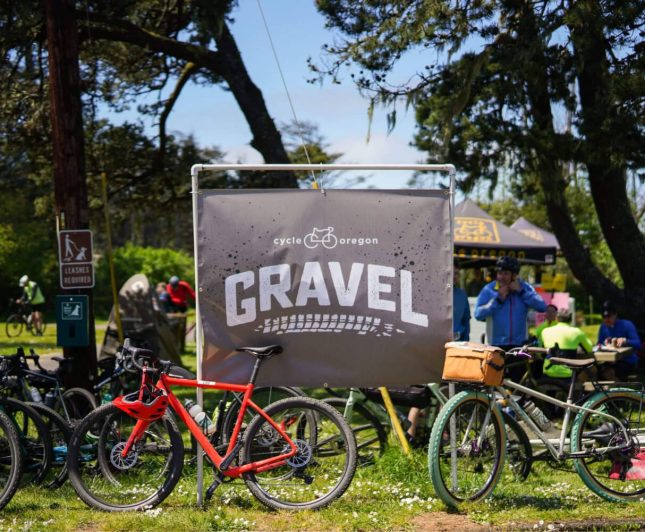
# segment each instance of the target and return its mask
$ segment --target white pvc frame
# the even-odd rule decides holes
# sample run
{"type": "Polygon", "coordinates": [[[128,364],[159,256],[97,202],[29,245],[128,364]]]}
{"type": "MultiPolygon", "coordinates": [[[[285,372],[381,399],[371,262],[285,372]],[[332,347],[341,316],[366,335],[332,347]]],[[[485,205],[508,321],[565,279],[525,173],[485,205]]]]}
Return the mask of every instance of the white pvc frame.
{"type": "MultiPolygon", "coordinates": [[[[199,258],[198,253],[198,224],[197,201],[199,190],[199,173],[206,171],[223,171],[227,170],[248,171],[338,171],[358,170],[387,171],[399,170],[408,171],[426,171],[445,172],[449,174],[450,184],[448,192],[450,196],[450,249],[454,251],[454,204],[456,167],[451,164],[239,164],[219,163],[221,164],[196,164],[191,167],[194,251],[195,279],[197,379],[202,381],[203,333],[199,301],[200,289],[198,271],[199,258]]],[[[203,455],[198,443],[197,452],[197,502],[201,507],[203,500],[203,455]]],[[[203,392],[202,388],[197,388],[197,403],[203,407],[203,392]]],[[[449,391],[451,397],[454,393],[454,384],[450,383],[449,391]]]]}

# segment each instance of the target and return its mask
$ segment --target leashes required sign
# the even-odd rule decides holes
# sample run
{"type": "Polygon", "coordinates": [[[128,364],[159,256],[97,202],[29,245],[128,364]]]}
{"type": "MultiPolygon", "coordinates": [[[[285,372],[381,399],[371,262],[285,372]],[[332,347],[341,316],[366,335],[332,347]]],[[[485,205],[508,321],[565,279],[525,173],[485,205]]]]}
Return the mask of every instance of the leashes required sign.
{"type": "Polygon", "coordinates": [[[285,351],[264,364],[258,384],[309,386],[403,385],[435,381],[441,376],[444,343],[451,338],[452,300],[452,257],[449,195],[442,191],[404,190],[327,190],[324,194],[315,190],[236,190],[228,191],[200,191],[198,199],[198,263],[200,310],[204,331],[205,349],[202,361],[203,378],[243,382],[250,374],[253,357],[235,352],[235,347],[281,344],[285,351]]]}
{"type": "Polygon", "coordinates": [[[59,232],[59,254],[60,276],[60,287],[64,289],[87,288],[93,288],[95,280],[94,277],[92,232],[89,230],[63,230],[59,232]]]}

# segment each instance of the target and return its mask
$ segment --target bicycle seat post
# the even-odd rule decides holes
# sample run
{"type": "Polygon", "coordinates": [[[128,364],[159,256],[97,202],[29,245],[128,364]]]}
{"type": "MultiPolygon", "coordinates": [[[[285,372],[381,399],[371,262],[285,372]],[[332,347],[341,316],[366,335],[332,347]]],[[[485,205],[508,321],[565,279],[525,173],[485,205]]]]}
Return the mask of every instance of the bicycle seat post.
{"type": "Polygon", "coordinates": [[[255,385],[256,380],[263,360],[263,356],[257,356],[254,365],[251,376],[249,380],[251,384],[255,385]]]}

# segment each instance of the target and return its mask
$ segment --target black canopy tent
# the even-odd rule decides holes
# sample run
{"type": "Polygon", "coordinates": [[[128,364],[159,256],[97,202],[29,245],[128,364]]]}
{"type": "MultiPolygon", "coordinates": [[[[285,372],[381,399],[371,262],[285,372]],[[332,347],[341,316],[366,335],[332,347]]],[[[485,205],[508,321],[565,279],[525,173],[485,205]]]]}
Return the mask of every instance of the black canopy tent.
{"type": "Polygon", "coordinates": [[[560,247],[555,235],[535,225],[524,218],[520,216],[510,227],[514,230],[523,234],[528,237],[541,243],[547,246],[553,246],[559,251],[560,247]]]}
{"type": "Polygon", "coordinates": [[[522,263],[529,264],[555,264],[556,246],[540,242],[512,229],[493,218],[471,200],[464,200],[455,207],[454,228],[454,255],[462,266],[469,267],[489,266],[501,256],[507,255],[515,257],[522,263]]]}

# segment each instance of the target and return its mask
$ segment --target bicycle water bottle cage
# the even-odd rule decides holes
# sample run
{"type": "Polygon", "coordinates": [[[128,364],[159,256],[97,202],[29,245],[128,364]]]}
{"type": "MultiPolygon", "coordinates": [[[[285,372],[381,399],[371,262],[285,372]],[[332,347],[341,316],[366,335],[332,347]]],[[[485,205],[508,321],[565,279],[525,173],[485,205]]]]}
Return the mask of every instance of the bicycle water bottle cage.
{"type": "Polygon", "coordinates": [[[118,408],[130,416],[136,419],[151,422],[161,418],[165,413],[168,406],[168,399],[166,394],[159,389],[152,394],[148,393],[143,394],[144,398],[140,400],[140,391],[133,392],[124,396],[120,396],[113,400],[113,404],[118,408]]]}

